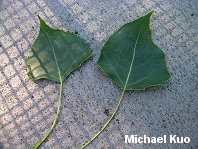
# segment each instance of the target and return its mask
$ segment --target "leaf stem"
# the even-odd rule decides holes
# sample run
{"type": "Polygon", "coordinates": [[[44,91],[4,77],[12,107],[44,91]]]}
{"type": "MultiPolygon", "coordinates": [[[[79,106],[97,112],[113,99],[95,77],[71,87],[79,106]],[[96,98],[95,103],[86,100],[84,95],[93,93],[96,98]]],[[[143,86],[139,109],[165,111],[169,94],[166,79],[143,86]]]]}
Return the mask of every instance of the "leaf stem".
{"type": "Polygon", "coordinates": [[[60,82],[60,89],[59,96],[58,107],[55,118],[52,125],[50,129],[44,137],[33,147],[33,149],[37,149],[45,140],[47,138],[54,128],[56,124],[60,111],[62,96],[62,88],[63,84],[61,80],[60,82]]]}
{"type": "Polygon", "coordinates": [[[123,97],[125,90],[126,89],[123,90],[117,105],[113,113],[109,119],[105,124],[96,135],[91,138],[87,143],[83,145],[80,149],[83,149],[88,145],[96,138],[100,135],[100,134],[108,125],[111,121],[115,115],[115,113],[116,113],[123,98],[123,97]]]}

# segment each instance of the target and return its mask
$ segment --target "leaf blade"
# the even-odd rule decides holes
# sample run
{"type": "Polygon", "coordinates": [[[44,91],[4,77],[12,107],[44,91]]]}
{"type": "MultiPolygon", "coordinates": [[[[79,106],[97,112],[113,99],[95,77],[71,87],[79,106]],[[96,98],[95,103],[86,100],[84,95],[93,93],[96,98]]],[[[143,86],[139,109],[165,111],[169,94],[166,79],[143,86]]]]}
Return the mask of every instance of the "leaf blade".
{"type": "Polygon", "coordinates": [[[161,85],[165,85],[165,82],[170,78],[170,74],[167,69],[165,60],[165,56],[162,50],[156,46],[153,42],[151,38],[151,31],[149,27],[150,17],[153,12],[151,12],[146,15],[132,22],[128,23],[124,25],[110,37],[102,48],[100,57],[98,61],[98,66],[103,70],[104,74],[108,75],[118,86],[125,90],[140,90],[144,89],[149,86],[161,85]]]}
{"type": "Polygon", "coordinates": [[[36,40],[28,54],[28,56],[25,60],[26,63],[30,68],[29,72],[28,70],[28,75],[31,79],[36,80],[45,78],[56,82],[60,82],[64,80],[72,71],[76,69],[87,59],[92,55],[92,51],[90,47],[90,44],[84,42],[84,40],[78,36],[74,34],[69,32],[65,32],[61,30],[50,28],[40,17],[40,29],[39,34],[36,40]]]}

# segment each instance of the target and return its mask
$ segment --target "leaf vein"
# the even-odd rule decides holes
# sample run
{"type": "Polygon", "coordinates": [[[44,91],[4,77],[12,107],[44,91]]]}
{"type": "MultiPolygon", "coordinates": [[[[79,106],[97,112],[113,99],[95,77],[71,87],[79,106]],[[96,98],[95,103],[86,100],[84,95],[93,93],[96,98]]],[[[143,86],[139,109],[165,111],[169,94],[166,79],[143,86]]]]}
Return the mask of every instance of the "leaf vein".
{"type": "Polygon", "coordinates": [[[108,63],[111,67],[112,69],[113,67],[114,72],[115,72],[118,78],[122,84],[123,85],[125,84],[123,82],[117,73],[116,71],[111,64],[110,65],[108,58],[107,60],[106,56],[104,56],[105,58],[108,62],[108,63]]]}
{"type": "Polygon", "coordinates": [[[79,53],[77,57],[70,66],[63,75],[63,76],[67,74],[68,73],[68,69],[69,71],[72,66],[78,59],[82,54],[84,52],[83,50],[80,54],[79,53]]]}
{"type": "MultiPolygon", "coordinates": [[[[47,36],[49,40],[52,50],[54,57],[55,61],[58,71],[60,81],[62,81],[61,74],[60,73],[60,69],[58,65],[56,56],[54,48],[48,34],[46,30],[45,31],[47,36]]],[[[44,29],[45,29],[45,28],[44,27],[44,29]]]]}
{"type": "Polygon", "coordinates": [[[139,38],[140,33],[144,24],[146,21],[147,20],[145,20],[140,29],[138,33],[138,35],[134,46],[134,50],[132,59],[130,67],[129,72],[127,76],[127,77],[124,87],[124,91],[126,89],[128,82],[131,72],[133,65],[133,64],[135,57],[136,53],[134,52],[136,52],[136,48],[139,38]]]}
{"type": "Polygon", "coordinates": [[[137,83],[145,79],[146,79],[152,75],[155,70],[157,70],[157,69],[162,62],[162,60],[153,71],[147,76],[135,82],[128,85],[126,86],[128,87],[137,83]]]}
{"type": "Polygon", "coordinates": [[[110,51],[110,54],[112,58],[117,64],[120,68],[121,68],[126,72],[128,71],[124,69],[114,58],[111,53],[110,51]]]}
{"type": "Polygon", "coordinates": [[[142,66],[143,65],[144,65],[149,62],[152,58],[154,54],[154,50],[152,54],[152,55],[146,62],[142,64],[137,66],[138,67],[133,68],[132,70],[136,69],[142,66]]]}

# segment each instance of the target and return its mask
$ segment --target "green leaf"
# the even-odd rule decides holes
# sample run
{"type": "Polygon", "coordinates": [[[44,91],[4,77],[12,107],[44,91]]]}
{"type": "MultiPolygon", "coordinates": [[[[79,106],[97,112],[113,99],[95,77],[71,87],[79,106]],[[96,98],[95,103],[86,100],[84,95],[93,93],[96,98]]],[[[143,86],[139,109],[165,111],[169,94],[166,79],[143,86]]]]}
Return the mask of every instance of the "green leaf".
{"type": "Polygon", "coordinates": [[[74,34],[69,32],[65,32],[61,30],[57,30],[50,28],[40,17],[40,29],[38,37],[33,45],[28,57],[25,61],[30,68],[28,75],[31,79],[36,80],[44,78],[57,82],[60,82],[60,90],[59,94],[58,107],[55,118],[51,127],[47,133],[32,149],[37,149],[45,140],[47,138],[54,128],[58,119],[58,116],[60,112],[62,93],[63,80],[74,70],[80,66],[84,61],[92,55],[92,51],[89,44],[84,42],[84,40],[78,36],[74,34]]]}
{"type": "Polygon", "coordinates": [[[108,120],[99,131],[96,135],[95,135],[86,143],[80,148],[83,149],[88,145],[96,138],[97,138],[102,131],[106,128],[111,121],[115,115],[119,107],[124,95],[125,90],[140,90],[145,88],[149,86],[160,85],[165,85],[166,81],[170,78],[170,74],[167,70],[165,60],[165,56],[162,50],[157,47],[153,42],[151,38],[151,32],[149,26],[150,17],[153,11],[146,15],[130,23],[125,24],[108,39],[102,48],[100,57],[98,61],[98,64],[105,74],[109,76],[117,85],[123,89],[120,98],[116,107],[110,118],[108,120]]]}
{"type": "Polygon", "coordinates": [[[146,15],[130,23],[128,23],[123,26],[110,37],[109,38],[103,47],[101,51],[101,55],[98,62],[99,67],[103,70],[105,74],[109,76],[118,86],[125,90],[140,90],[145,88],[149,86],[160,85],[165,85],[165,82],[171,77],[167,69],[165,61],[165,56],[162,50],[156,46],[153,42],[151,38],[151,32],[149,26],[150,17],[152,13],[152,11],[146,15]]]}
{"type": "Polygon", "coordinates": [[[40,17],[40,25],[41,25],[39,34],[35,42],[32,47],[31,51],[29,52],[29,56],[26,60],[26,64],[30,66],[31,69],[28,73],[28,75],[31,79],[36,80],[43,78],[45,78],[53,81],[60,82],[64,80],[70,73],[81,65],[83,61],[84,61],[91,56],[92,52],[91,47],[90,49],[90,44],[84,42],[84,40],[78,36],[74,34],[69,32],[65,32],[61,30],[57,30],[50,28],[40,17]]]}

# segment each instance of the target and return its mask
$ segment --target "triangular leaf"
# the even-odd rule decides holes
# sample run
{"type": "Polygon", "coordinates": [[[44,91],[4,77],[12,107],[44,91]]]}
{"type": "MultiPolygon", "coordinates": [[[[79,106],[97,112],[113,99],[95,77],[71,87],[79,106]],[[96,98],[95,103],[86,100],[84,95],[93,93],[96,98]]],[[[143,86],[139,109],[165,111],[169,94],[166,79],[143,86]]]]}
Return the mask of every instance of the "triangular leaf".
{"type": "Polygon", "coordinates": [[[102,48],[100,57],[98,61],[98,65],[104,72],[107,75],[120,87],[123,89],[120,98],[116,107],[110,118],[108,120],[98,132],[87,142],[80,148],[83,149],[93,141],[108,125],[111,121],[115,115],[119,107],[124,95],[125,90],[140,90],[145,88],[149,86],[158,85],[164,85],[166,81],[171,77],[166,67],[165,58],[163,51],[158,48],[152,41],[151,36],[151,32],[149,26],[150,17],[152,13],[152,11],[146,15],[130,23],[128,23],[123,26],[111,36],[109,38],[102,48]]]}
{"type": "Polygon", "coordinates": [[[101,51],[101,55],[98,62],[99,67],[103,70],[105,74],[109,76],[113,81],[115,81],[118,86],[125,90],[140,90],[145,88],[149,86],[160,85],[165,85],[165,82],[171,77],[167,69],[165,60],[165,56],[162,50],[157,47],[153,42],[151,38],[151,32],[149,26],[150,17],[152,13],[152,11],[146,15],[130,23],[128,23],[123,26],[110,37],[109,38],[103,47],[101,51]]]}
{"type": "Polygon", "coordinates": [[[43,142],[47,138],[54,128],[56,124],[60,110],[62,95],[62,91],[63,81],[70,73],[81,65],[85,60],[91,56],[92,52],[91,48],[89,43],[85,43],[83,39],[74,34],[69,32],[65,32],[57,29],[57,30],[50,28],[40,17],[40,31],[35,43],[34,43],[27,59],[25,60],[27,65],[30,66],[31,71],[29,69],[28,75],[31,79],[36,80],[44,78],[48,79],[53,81],[60,82],[60,86],[59,99],[58,107],[55,118],[52,125],[47,133],[32,149],[37,149],[43,142]]]}
{"type": "Polygon", "coordinates": [[[28,76],[34,80],[38,80],[39,79],[44,78],[58,82],[60,82],[64,80],[70,73],[81,65],[83,61],[84,61],[91,56],[92,52],[91,47],[90,49],[90,44],[84,42],[84,40],[78,36],[74,34],[69,32],[65,32],[61,30],[57,30],[50,28],[40,17],[40,31],[38,36],[34,44],[33,45],[28,57],[26,60],[26,64],[30,66],[31,70],[28,72],[28,76]]]}

